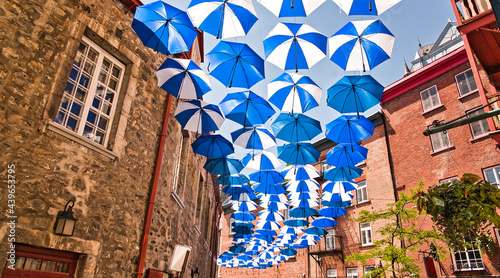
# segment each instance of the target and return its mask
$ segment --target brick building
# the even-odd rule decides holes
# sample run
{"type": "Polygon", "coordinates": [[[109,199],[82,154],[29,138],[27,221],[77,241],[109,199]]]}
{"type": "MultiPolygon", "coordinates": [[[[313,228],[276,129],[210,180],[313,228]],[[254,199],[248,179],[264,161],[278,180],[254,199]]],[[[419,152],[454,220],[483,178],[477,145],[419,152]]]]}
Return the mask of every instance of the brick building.
{"type": "MultiPolygon", "coordinates": [[[[2,184],[15,184],[15,193],[7,192],[7,185],[0,189],[1,208],[5,208],[10,200],[15,198],[15,206],[11,212],[4,211],[4,216],[15,217],[15,228],[7,226],[8,218],[2,217],[0,229],[0,258],[4,263],[10,254],[8,240],[14,233],[16,254],[15,271],[8,268],[9,262],[0,264],[1,277],[13,277],[22,273],[26,277],[141,277],[150,269],[149,277],[174,277],[168,270],[174,248],[178,243],[192,247],[186,276],[197,270],[204,277],[214,277],[216,270],[213,256],[218,241],[217,228],[220,201],[218,187],[212,186],[212,178],[203,168],[204,158],[193,154],[190,144],[195,138],[194,134],[183,132],[173,116],[177,102],[159,88],[154,74],[166,57],[143,46],[131,27],[134,4],[139,5],[139,0],[78,0],[21,1],[0,1],[0,139],[2,184]],[[74,201],[73,214],[78,219],[72,236],[56,235],[54,229],[56,217],[70,199],[74,201]]],[[[193,60],[199,63],[202,56],[202,38],[197,39],[190,54],[193,60]]]]}

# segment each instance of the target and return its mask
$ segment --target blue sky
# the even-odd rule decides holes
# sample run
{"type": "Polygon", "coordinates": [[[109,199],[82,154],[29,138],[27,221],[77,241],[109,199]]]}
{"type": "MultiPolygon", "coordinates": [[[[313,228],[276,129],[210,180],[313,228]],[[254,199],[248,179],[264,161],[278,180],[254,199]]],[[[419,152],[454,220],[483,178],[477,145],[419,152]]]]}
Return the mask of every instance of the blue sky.
{"type": "MultiPolygon", "coordinates": [[[[404,58],[410,66],[418,47],[418,37],[423,45],[434,43],[447,23],[448,19],[455,20],[450,1],[446,0],[403,0],[384,13],[379,17],[396,38],[391,58],[372,70],[370,74],[385,87],[403,77],[404,71],[404,58]]],[[[269,32],[279,21],[286,22],[305,22],[329,37],[351,20],[360,20],[362,17],[350,17],[340,12],[340,8],[332,1],[328,0],[323,4],[308,17],[304,19],[300,18],[277,19],[273,14],[254,0],[254,5],[259,20],[250,31],[246,37],[233,38],[227,40],[246,43],[264,58],[264,50],[262,42],[269,32]]],[[[327,58],[326,58],[308,70],[300,70],[300,74],[308,75],[324,90],[320,106],[304,113],[321,121],[323,126],[338,116],[337,112],[326,106],[326,90],[344,75],[344,71],[327,58]]],[[[267,98],[267,83],[279,76],[283,71],[270,63],[266,62],[266,79],[250,89],[263,97],[267,98]]],[[[220,102],[227,93],[242,90],[233,88],[227,89],[216,80],[211,78],[213,91],[204,96],[204,100],[214,103],[220,102]]],[[[205,34],[205,53],[207,53],[216,45],[217,41],[213,36],[205,34]]],[[[163,0],[166,2],[183,10],[187,8],[189,1],[181,0],[163,0]]],[[[226,122],[220,130],[224,134],[238,128],[238,126],[226,122]]],[[[366,113],[372,113],[379,109],[375,108],[366,113]]],[[[153,0],[143,0],[143,3],[149,3],[153,0]]],[[[373,19],[373,17],[365,17],[365,19],[373,19]]],[[[206,65],[201,66],[206,70],[206,65]]],[[[321,135],[314,139],[319,139],[321,135]]]]}

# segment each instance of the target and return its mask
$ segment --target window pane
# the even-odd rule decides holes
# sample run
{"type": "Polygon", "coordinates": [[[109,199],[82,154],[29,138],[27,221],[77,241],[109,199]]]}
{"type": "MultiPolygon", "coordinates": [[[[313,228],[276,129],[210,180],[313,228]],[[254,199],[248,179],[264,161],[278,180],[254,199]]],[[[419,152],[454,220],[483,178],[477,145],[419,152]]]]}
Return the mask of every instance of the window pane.
{"type": "Polygon", "coordinates": [[[429,89],[431,96],[432,102],[432,106],[434,107],[439,105],[440,103],[438,95],[436,88],[437,87],[431,87],[433,88],[429,89]]]}
{"type": "Polygon", "coordinates": [[[65,88],[64,93],[69,94],[67,95],[72,95],[75,84],[74,86],[73,82],[68,81],[65,88]]]}
{"type": "Polygon", "coordinates": [[[94,138],[94,142],[96,142],[100,144],[102,144],[103,143],[105,134],[102,132],[98,130],[97,132],[96,130],[96,134],[94,138]]]}
{"type": "Polygon", "coordinates": [[[432,106],[429,93],[428,91],[424,91],[426,92],[422,92],[422,101],[423,103],[424,111],[428,110],[433,107],[432,106]]]}
{"type": "Polygon", "coordinates": [[[75,98],[83,102],[85,102],[86,96],[87,91],[83,88],[79,86],[78,86],[75,94],[75,98]]]}
{"type": "Polygon", "coordinates": [[[102,117],[100,117],[98,127],[104,130],[106,130],[108,122],[108,120],[106,118],[102,117]]]}
{"type": "Polygon", "coordinates": [[[80,78],[79,84],[85,88],[88,88],[90,81],[90,76],[84,73],[83,73],[80,78]]]}
{"type": "Polygon", "coordinates": [[[55,266],[56,266],[56,262],[54,261],[43,261],[40,271],[54,272],[55,266]]]}
{"type": "Polygon", "coordinates": [[[17,257],[16,260],[15,269],[23,269],[24,264],[26,259],[25,257],[17,257]]]}
{"type": "Polygon", "coordinates": [[[24,269],[29,270],[39,270],[42,260],[38,259],[31,258],[27,258],[26,261],[24,269]]]}
{"type": "Polygon", "coordinates": [[[73,80],[76,80],[79,72],[78,69],[77,70],[74,66],[70,72],[69,78],[73,80]]]}
{"type": "Polygon", "coordinates": [[[469,93],[469,89],[466,78],[465,74],[462,74],[458,75],[456,79],[457,79],[458,87],[459,87],[459,91],[461,95],[465,95],[465,94],[469,93]]]}
{"type": "Polygon", "coordinates": [[[78,122],[78,120],[72,117],[69,117],[66,124],[66,127],[74,131],[76,131],[78,122]]]}
{"type": "Polygon", "coordinates": [[[94,129],[93,127],[89,125],[85,125],[83,133],[83,136],[89,139],[93,139],[94,135],[93,136],[94,129]]]}
{"type": "Polygon", "coordinates": [[[469,83],[470,89],[470,91],[474,91],[477,90],[477,85],[474,78],[472,70],[468,70],[470,71],[466,72],[467,79],[469,83]]]}
{"type": "Polygon", "coordinates": [[[112,75],[117,78],[121,77],[120,76],[120,74],[121,70],[115,66],[113,66],[112,75]]]}
{"type": "Polygon", "coordinates": [[[100,107],[101,101],[98,97],[95,97],[92,103],[93,104],[91,105],[97,109],[101,108],[100,107]]]}
{"type": "Polygon", "coordinates": [[[81,112],[82,106],[82,104],[78,102],[73,102],[71,109],[71,113],[74,115],[79,117],[81,112]]]}
{"type": "Polygon", "coordinates": [[[88,122],[94,125],[96,124],[97,116],[95,112],[91,110],[90,110],[88,114],[87,121],[88,122]]]}
{"type": "Polygon", "coordinates": [[[68,273],[69,268],[69,264],[68,263],[58,262],[57,267],[55,272],[64,273],[68,273]]]}
{"type": "Polygon", "coordinates": [[[106,71],[109,71],[111,64],[111,62],[109,60],[105,59],[103,61],[102,69],[106,71]]]}
{"type": "Polygon", "coordinates": [[[97,62],[98,54],[95,50],[91,48],[89,51],[89,52],[87,56],[92,62],[97,62]]]}

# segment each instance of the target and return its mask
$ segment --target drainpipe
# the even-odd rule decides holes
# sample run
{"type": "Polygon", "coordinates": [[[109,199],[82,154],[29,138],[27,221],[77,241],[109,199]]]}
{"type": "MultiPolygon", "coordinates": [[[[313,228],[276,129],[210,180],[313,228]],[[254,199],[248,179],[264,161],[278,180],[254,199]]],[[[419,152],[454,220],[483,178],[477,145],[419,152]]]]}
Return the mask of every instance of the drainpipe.
{"type": "Polygon", "coordinates": [[[390,144],[387,127],[386,118],[385,114],[381,109],[379,113],[380,113],[383,121],[385,138],[389,164],[391,177],[393,190],[394,192],[394,196],[396,203],[399,199],[399,197],[397,191],[397,186],[396,184],[394,166],[392,158],[392,154],[390,144]]]}
{"type": "Polygon", "coordinates": [[[214,260],[218,255],[218,251],[219,233],[218,235],[220,217],[222,213],[222,206],[221,202],[219,185],[215,184],[215,181],[214,183],[214,192],[216,199],[216,206],[215,206],[213,222],[214,224],[212,228],[212,259],[210,271],[210,277],[215,278],[216,272],[216,259],[214,260]]]}
{"type": "Polygon", "coordinates": [[[137,270],[135,274],[137,278],[142,278],[144,274],[144,266],[148,242],[154,207],[158,184],[162,165],[165,144],[167,133],[170,114],[173,101],[173,96],[170,94],[168,94],[167,106],[164,115],[162,130],[160,135],[160,139],[155,166],[153,178],[148,201],[147,210],[145,219],[143,232],[140,249],[139,260],[137,270]]]}

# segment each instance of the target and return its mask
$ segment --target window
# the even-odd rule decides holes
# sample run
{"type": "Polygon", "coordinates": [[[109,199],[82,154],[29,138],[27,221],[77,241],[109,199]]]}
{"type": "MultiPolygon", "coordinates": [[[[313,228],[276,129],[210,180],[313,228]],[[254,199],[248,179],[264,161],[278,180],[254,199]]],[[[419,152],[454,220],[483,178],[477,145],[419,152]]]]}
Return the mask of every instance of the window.
{"type": "Polygon", "coordinates": [[[326,160],[322,160],[324,161],[321,161],[321,174],[324,174],[327,170],[331,168],[332,166],[326,163],[326,160]]]}
{"type": "Polygon", "coordinates": [[[195,225],[197,228],[201,227],[201,213],[203,201],[204,192],[205,192],[204,180],[201,174],[200,175],[199,180],[198,193],[196,205],[195,225]]]}
{"type": "Polygon", "coordinates": [[[330,251],[335,249],[335,230],[333,229],[328,229],[326,234],[325,237],[326,250],[330,251]]]}
{"type": "Polygon", "coordinates": [[[500,248],[500,229],[494,227],[494,231],[496,236],[497,242],[500,248]]]}
{"type": "Polygon", "coordinates": [[[460,96],[463,96],[473,92],[477,91],[477,85],[474,78],[473,73],[471,69],[468,70],[459,74],[455,76],[459,91],[460,96]]]}
{"type": "Polygon", "coordinates": [[[431,143],[433,152],[437,152],[437,151],[445,149],[451,147],[448,135],[448,133],[444,131],[439,133],[431,134],[430,137],[431,143]]]}
{"type": "Polygon", "coordinates": [[[184,156],[183,147],[186,139],[182,131],[180,133],[180,137],[177,149],[177,160],[174,177],[173,178],[173,190],[176,194],[180,194],[180,190],[179,190],[182,185],[180,186],[179,187],[180,183],[179,181],[180,177],[182,171],[180,170],[181,166],[183,160],[185,155],[184,156]]]}
{"type": "Polygon", "coordinates": [[[235,219],[234,218],[230,218],[229,221],[229,235],[232,235],[236,233],[234,231],[233,233],[233,229],[235,221],[235,219]]]}
{"type": "Polygon", "coordinates": [[[363,266],[363,275],[365,275],[371,272],[371,271],[375,270],[375,266],[374,265],[370,265],[368,266],[363,266]]]}
{"type": "Polygon", "coordinates": [[[327,278],[337,278],[337,269],[327,269],[327,278]]]}
{"type": "Polygon", "coordinates": [[[358,278],[358,271],[356,267],[352,268],[347,268],[346,273],[347,271],[347,277],[350,278],[358,278]]]}
{"type": "Polygon", "coordinates": [[[456,270],[460,271],[469,270],[480,270],[484,269],[484,267],[481,255],[480,250],[475,247],[467,248],[463,251],[454,252],[454,261],[456,270]]]}
{"type": "Polygon", "coordinates": [[[284,216],[284,220],[283,221],[289,220],[287,219],[290,217],[289,212],[290,208],[286,208],[284,211],[283,216],[284,216]]]}
{"type": "MultiPolygon", "coordinates": [[[[488,134],[490,131],[487,118],[482,120],[476,121],[469,124],[472,133],[472,137],[475,138],[488,134]]],[[[484,107],[479,109],[475,109],[466,113],[468,118],[485,113],[484,107]]]]}
{"type": "Polygon", "coordinates": [[[364,246],[372,245],[373,243],[372,235],[371,224],[370,222],[363,222],[365,223],[360,223],[360,229],[361,241],[361,245],[364,246]]]}
{"type": "Polygon", "coordinates": [[[361,203],[368,201],[367,191],[367,187],[366,180],[365,180],[357,183],[357,191],[356,189],[357,195],[357,202],[358,204],[361,203]]]}
{"type": "Polygon", "coordinates": [[[485,176],[485,180],[500,187],[500,165],[492,167],[483,170],[484,176],[485,176]]]}
{"type": "Polygon", "coordinates": [[[123,77],[124,69],[124,65],[86,38],[83,38],[81,42],[63,94],[63,97],[57,115],[54,121],[72,131],[92,141],[105,146],[107,143],[118,96],[123,77]]]}
{"type": "Polygon", "coordinates": [[[458,180],[458,178],[459,177],[455,176],[453,177],[452,177],[440,180],[439,183],[442,184],[447,183],[451,183],[455,180],[458,180]]]}
{"type": "Polygon", "coordinates": [[[432,109],[441,105],[438,93],[437,88],[438,87],[434,86],[421,92],[421,98],[424,112],[426,112],[432,109]]]}

